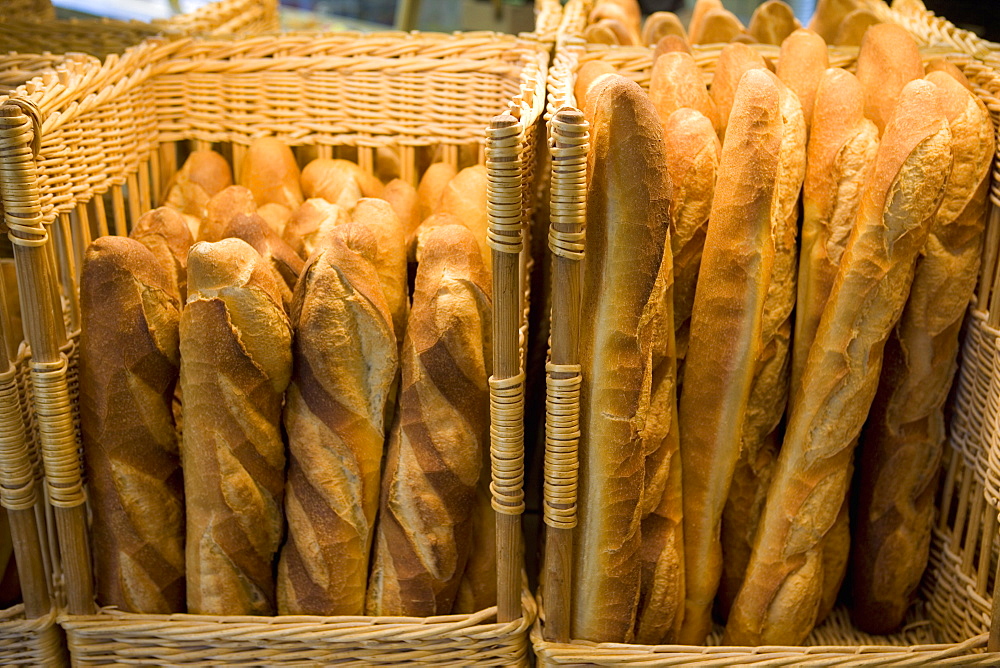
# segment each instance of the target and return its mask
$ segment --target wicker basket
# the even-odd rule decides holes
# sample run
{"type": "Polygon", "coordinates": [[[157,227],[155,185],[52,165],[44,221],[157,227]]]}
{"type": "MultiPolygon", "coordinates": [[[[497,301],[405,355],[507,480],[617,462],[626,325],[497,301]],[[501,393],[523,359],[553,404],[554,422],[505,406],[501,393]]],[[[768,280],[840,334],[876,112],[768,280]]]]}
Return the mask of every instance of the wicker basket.
{"type": "Polygon", "coordinates": [[[31,82],[28,92],[0,107],[0,189],[18,263],[18,285],[32,309],[23,316],[34,356],[31,365],[34,418],[39,422],[49,493],[55,510],[68,614],[60,618],[76,664],[256,664],[349,663],[517,665],[527,663],[529,630],[536,606],[522,586],[520,515],[522,508],[524,379],[522,353],[526,273],[525,229],[532,213],[534,148],[543,110],[548,45],[534,40],[484,33],[453,35],[336,33],[331,35],[295,34],[235,41],[151,41],[97,67],[78,65],[51,83],[31,82]],[[415,183],[417,158],[428,147],[441,146],[445,159],[455,163],[471,149],[485,160],[489,176],[489,218],[494,271],[494,371],[491,398],[494,507],[498,509],[498,606],[472,614],[430,618],[154,616],[94,610],[78,437],[73,418],[77,403],[72,349],[59,350],[78,336],[77,280],[83,251],[95,235],[126,233],[139,214],[159,201],[165,181],[177,167],[177,147],[215,147],[238,163],[251,139],[268,133],[284,140],[303,158],[351,154],[370,172],[377,147],[397,149],[403,178],[415,183]]]}
{"type": "MultiPolygon", "coordinates": [[[[555,558],[547,564],[539,624],[533,629],[532,639],[539,665],[735,666],[740,665],[825,666],[998,665],[1000,653],[983,651],[989,640],[993,589],[999,548],[997,516],[1000,509],[1000,433],[995,422],[1000,408],[1000,322],[985,313],[997,296],[993,286],[1000,229],[1000,170],[994,172],[991,194],[992,205],[977,304],[967,320],[939,499],[940,513],[934,530],[930,562],[917,605],[912,609],[902,632],[892,636],[870,636],[853,628],[846,610],[840,607],[798,647],[721,647],[721,628],[710,636],[707,646],[645,646],[577,641],[555,642],[549,639],[568,636],[568,594],[571,576],[555,558]]],[[[578,280],[585,247],[587,126],[572,94],[576,73],[580,63],[599,58],[648,89],[652,49],[587,45],[564,35],[550,74],[548,106],[549,134],[553,162],[550,245],[554,269],[574,279],[554,280],[551,357],[546,420],[545,520],[551,541],[569,536],[575,523],[576,481],[580,372],[573,350],[561,338],[578,326],[579,316],[561,287],[578,280]]],[[[967,56],[952,53],[946,56],[966,73],[989,108],[995,125],[1000,121],[996,93],[1000,80],[990,67],[967,56]]],[[[719,46],[695,49],[695,57],[708,79],[720,52],[719,46]]],[[[831,65],[851,67],[858,49],[830,49],[831,65]]],[[[779,48],[757,45],[764,55],[777,59],[779,48]]],[[[939,50],[926,50],[926,58],[945,55],[939,50]]]]}
{"type": "Polygon", "coordinates": [[[925,7],[922,0],[896,0],[891,6],[880,0],[866,0],[865,4],[880,20],[897,24],[907,29],[922,46],[944,46],[979,59],[985,60],[1000,50],[1000,44],[986,41],[969,31],[958,28],[944,17],[939,17],[925,7]]]}
{"type": "Polygon", "coordinates": [[[6,0],[4,4],[4,10],[8,16],[26,19],[30,18],[47,20],[55,18],[55,12],[50,0],[6,0]]]}

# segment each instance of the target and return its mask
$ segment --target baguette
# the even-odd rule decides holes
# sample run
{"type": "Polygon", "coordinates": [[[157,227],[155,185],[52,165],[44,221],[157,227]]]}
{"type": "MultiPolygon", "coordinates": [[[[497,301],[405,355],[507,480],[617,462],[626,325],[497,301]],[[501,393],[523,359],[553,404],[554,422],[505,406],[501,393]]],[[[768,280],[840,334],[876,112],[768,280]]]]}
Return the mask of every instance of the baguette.
{"type": "Polygon", "coordinates": [[[497,604],[496,525],[496,513],[492,506],[492,495],[490,489],[491,471],[488,465],[489,457],[488,449],[483,451],[484,460],[480,480],[477,486],[471,525],[471,539],[472,545],[463,575],[460,581],[452,613],[457,614],[469,614],[497,604]]]}
{"type": "Polygon", "coordinates": [[[641,39],[641,45],[652,46],[656,44],[667,35],[674,35],[686,41],[688,37],[683,25],[677,15],[668,11],[658,11],[649,15],[644,23],[641,39]]]}
{"type": "Polygon", "coordinates": [[[675,110],[684,107],[689,107],[698,111],[710,121],[717,133],[722,126],[716,104],[706,88],[702,72],[691,55],[686,52],[664,54],[655,59],[650,76],[649,95],[663,124],[675,110]]]}
{"type": "Polygon", "coordinates": [[[816,115],[810,139],[803,196],[802,250],[799,270],[791,387],[793,395],[798,392],[804,367],[851,231],[864,187],[870,176],[878,145],[878,131],[873,122],[865,118],[863,91],[855,76],[843,69],[830,68],[824,74],[816,94],[816,115]]]}
{"type": "Polygon", "coordinates": [[[286,313],[290,310],[292,293],[303,267],[303,260],[274,231],[258,214],[238,214],[229,224],[223,234],[224,238],[234,237],[241,239],[254,248],[272,271],[276,279],[286,313]]]}
{"type": "Polygon", "coordinates": [[[168,207],[160,207],[144,214],[137,220],[130,234],[131,238],[140,242],[153,253],[161,267],[167,271],[172,293],[177,295],[182,304],[186,299],[187,289],[187,258],[188,250],[193,242],[191,231],[182,215],[168,207]]]}
{"type": "Polygon", "coordinates": [[[215,242],[224,238],[224,232],[232,220],[238,216],[255,214],[257,209],[255,200],[250,190],[242,186],[230,186],[221,191],[209,200],[206,210],[206,215],[201,222],[196,240],[201,241],[215,242]]]}
{"type": "Polygon", "coordinates": [[[873,171],[864,191],[853,229],[803,371],[801,387],[793,397],[789,420],[744,581],[729,618],[723,643],[739,645],[800,645],[816,622],[824,586],[822,539],[834,524],[848,490],[852,451],[875,394],[881,368],[883,347],[906,302],[918,253],[923,248],[951,161],[950,134],[934,85],[921,80],[906,85],[879,147],[873,171]]]}
{"type": "Polygon", "coordinates": [[[232,176],[229,164],[222,156],[210,149],[191,152],[179,171],[172,177],[163,204],[176,209],[183,213],[202,219],[206,217],[206,210],[209,200],[224,189],[232,185],[232,176]]]}
{"type": "Polygon", "coordinates": [[[586,102],[588,93],[592,85],[603,75],[616,73],[614,67],[604,61],[596,60],[585,62],[579,69],[574,86],[574,96],[577,104],[582,111],[586,111],[586,102]]]}
{"type": "Polygon", "coordinates": [[[283,535],[284,520],[282,511],[285,459],[280,423],[282,399],[291,374],[291,328],[281,304],[278,280],[253,248],[238,238],[194,245],[189,254],[189,296],[180,319],[181,383],[184,399],[185,428],[182,441],[187,522],[186,560],[188,611],[194,614],[225,615],[273,615],[275,611],[274,561],[283,535]]]}
{"type": "Polygon", "coordinates": [[[375,235],[357,222],[338,226],[306,266],[296,290],[292,319],[295,328],[294,369],[286,397],[284,420],[289,446],[289,471],[284,493],[289,532],[279,562],[277,589],[279,614],[364,615],[369,556],[378,504],[381,459],[387,427],[385,420],[398,370],[397,349],[390,316],[373,263],[376,243],[375,235]]]}
{"type": "Polygon", "coordinates": [[[491,285],[476,242],[463,226],[439,226],[428,232],[417,271],[413,303],[400,358],[402,384],[383,474],[371,576],[366,601],[366,614],[421,616],[450,613],[470,550],[470,528],[475,497],[489,432],[489,400],[487,380],[491,372],[491,285]]]}
{"type": "Polygon", "coordinates": [[[415,188],[407,182],[397,178],[388,182],[383,189],[382,199],[386,200],[391,206],[399,219],[400,229],[407,239],[411,237],[421,221],[419,210],[418,194],[415,188]]]}
{"type": "Polygon", "coordinates": [[[132,239],[110,236],[97,239],[87,250],[81,276],[80,403],[82,441],[92,521],[93,550],[101,557],[95,561],[97,603],[136,613],[163,614],[185,611],[184,552],[184,494],[178,447],[171,406],[179,368],[178,331],[180,301],[166,271],[143,245],[132,239]]]}
{"type": "Polygon", "coordinates": [[[861,447],[861,482],[855,534],[857,544],[853,554],[852,617],[861,629],[877,633],[889,633],[900,626],[926,566],[934,514],[934,497],[945,435],[944,406],[955,370],[961,324],[976,285],[984,231],[990,168],[994,151],[993,127],[985,105],[946,72],[933,72],[926,77],[939,88],[942,105],[951,130],[954,161],[922,255],[918,261],[910,294],[902,316],[887,345],[881,381],[861,447]]]}
{"type": "Polygon", "coordinates": [[[881,22],[875,14],[866,8],[859,8],[849,13],[843,20],[832,43],[838,46],[860,46],[866,33],[869,28],[881,22]]]}
{"type": "Polygon", "coordinates": [[[344,208],[320,198],[310,198],[303,203],[292,215],[282,234],[283,240],[302,258],[309,258],[316,248],[318,239],[324,234],[326,229],[346,223],[350,220],[350,216],[344,208]]]}
{"type": "Polygon", "coordinates": [[[751,69],[767,69],[767,65],[762,56],[745,44],[735,43],[726,45],[721,51],[713,77],[710,89],[711,97],[716,104],[719,120],[720,138],[724,140],[726,131],[736,91],[744,74],[751,69]]]}
{"type": "Polygon", "coordinates": [[[760,43],[766,44],[781,45],[786,38],[801,26],[790,6],[781,0],[768,0],[756,8],[751,17],[747,31],[760,43]]]}
{"type": "Polygon", "coordinates": [[[300,185],[300,171],[291,149],[280,140],[274,137],[264,137],[253,140],[247,149],[240,168],[240,185],[244,185],[251,191],[258,206],[269,204],[279,204],[291,210],[296,209],[303,201],[303,194],[300,185]]]}
{"type": "Polygon", "coordinates": [[[284,229],[290,219],[293,211],[284,205],[271,202],[263,205],[258,208],[257,213],[279,237],[283,235],[284,229]]]}
{"type": "Polygon", "coordinates": [[[421,222],[437,210],[440,203],[442,194],[450,181],[457,173],[455,166],[450,163],[440,162],[431,164],[424,173],[418,185],[418,197],[421,222]]]}
{"type": "Polygon", "coordinates": [[[836,34],[845,17],[851,12],[860,7],[860,0],[819,0],[816,4],[814,12],[808,25],[809,29],[814,31],[818,34],[829,44],[835,43],[836,34]]]}
{"type": "Polygon", "coordinates": [[[657,42],[653,51],[652,59],[654,63],[663,53],[682,52],[692,54],[690,44],[687,39],[674,35],[666,35],[657,42]]]}
{"type": "Polygon", "coordinates": [[[780,173],[779,152],[782,141],[782,120],[778,82],[765,71],[747,70],[736,91],[731,126],[724,141],[691,318],[690,336],[679,408],[684,496],[685,563],[700,566],[686,569],[686,601],[679,641],[684,644],[701,644],[711,629],[711,609],[723,567],[719,541],[722,514],[739,453],[740,437],[751,392],[755,362],[760,356],[763,315],[775,252],[772,236],[772,211],[776,206],[780,173]],[[729,344],[720,348],[719,341],[729,344]]]}
{"type": "MultiPolygon", "coordinates": [[[[759,518],[753,511],[762,507],[770,474],[766,469],[773,460],[773,453],[760,453],[775,444],[777,431],[787,404],[791,349],[792,314],[796,301],[798,202],[806,167],[806,128],[798,97],[774,76],[779,92],[782,135],[780,150],[779,175],[771,224],[774,249],[772,271],[763,313],[760,354],[756,361],[753,383],[742,430],[739,458],[732,478],[745,481],[737,489],[751,492],[751,497],[729,494],[722,516],[722,541],[730,544],[744,542],[738,553],[748,555],[759,518]]],[[[723,565],[723,583],[740,583],[747,561],[726,553],[723,565]]],[[[738,585],[720,591],[721,608],[727,612],[738,589],[738,585]]]]}
{"type": "Polygon", "coordinates": [[[492,264],[492,251],[487,242],[488,221],[486,208],[487,194],[487,171],[485,165],[476,165],[461,170],[448,183],[442,192],[439,205],[435,212],[449,213],[457,217],[473,234],[480,248],[485,266],[491,270],[492,264]]]}
{"type": "Polygon", "coordinates": [[[745,34],[745,28],[738,18],[730,11],[723,9],[709,9],[704,15],[697,31],[690,31],[690,39],[692,44],[700,45],[704,44],[727,43],[745,34]]]}
{"type": "Polygon", "coordinates": [[[924,73],[922,62],[917,45],[906,29],[894,24],[880,24],[871,28],[865,33],[858,56],[856,74],[864,92],[865,100],[865,115],[875,123],[880,133],[884,132],[889,118],[894,112],[903,87],[909,82],[923,77],[924,73]]]}
{"type": "Polygon", "coordinates": [[[925,73],[928,74],[935,71],[941,71],[947,73],[960,83],[970,92],[975,93],[974,88],[959,68],[949,61],[942,58],[934,58],[929,61],[925,67],[925,73]]]}
{"type": "Polygon", "coordinates": [[[595,24],[606,22],[620,40],[619,44],[626,45],[641,45],[640,28],[640,22],[632,12],[627,11],[617,4],[610,2],[599,2],[590,13],[588,17],[588,23],[595,24]]]}
{"type": "Polygon", "coordinates": [[[671,218],[673,225],[671,239],[674,279],[674,322],[678,379],[682,376],[683,362],[687,353],[691,313],[713,197],[721,150],[721,145],[710,120],[692,108],[680,108],[666,118],[663,128],[667,167],[673,195],[671,202],[671,218]]]}
{"type": "Polygon", "coordinates": [[[302,170],[301,177],[302,191],[306,198],[319,197],[340,205],[348,209],[352,207],[355,201],[361,197],[380,197],[384,187],[376,177],[366,172],[356,164],[347,160],[318,158],[312,161],[302,170]]]}
{"type": "Polygon", "coordinates": [[[827,45],[817,33],[807,29],[799,29],[790,34],[781,44],[781,49],[776,71],[778,78],[796,94],[800,102],[808,133],[812,125],[813,108],[820,81],[829,64],[827,45]]]}
{"type": "Polygon", "coordinates": [[[713,9],[725,9],[721,0],[695,0],[690,19],[688,29],[688,33],[689,39],[692,39],[696,32],[700,30],[706,13],[713,9]]]}
{"type": "Polygon", "coordinates": [[[649,602],[657,583],[642,580],[640,520],[660,505],[672,463],[667,440],[673,416],[662,385],[673,380],[667,368],[673,365],[670,310],[669,193],[661,127],[650,99],[636,83],[618,75],[606,75],[590,91],[587,107],[593,141],[588,158],[587,259],[582,292],[582,312],[589,314],[580,334],[580,362],[582,367],[579,511],[578,539],[574,541],[572,637],[594,641],[629,642],[635,633],[638,604],[644,584],[649,602]],[[656,474],[652,480],[647,477],[647,469],[656,474]]]}

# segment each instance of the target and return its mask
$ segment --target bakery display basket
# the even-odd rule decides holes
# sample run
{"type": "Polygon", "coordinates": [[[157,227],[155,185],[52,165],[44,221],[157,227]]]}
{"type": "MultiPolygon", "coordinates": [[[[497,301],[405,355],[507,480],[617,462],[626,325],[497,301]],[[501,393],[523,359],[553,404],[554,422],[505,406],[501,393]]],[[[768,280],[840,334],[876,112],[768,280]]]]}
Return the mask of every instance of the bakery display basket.
{"type": "Polygon", "coordinates": [[[531,38],[482,33],[445,35],[390,33],[297,33],[237,40],[152,40],[102,64],[70,63],[58,77],[34,80],[0,107],[0,192],[14,250],[28,343],[31,347],[32,418],[37,422],[47,487],[57,527],[64,605],[60,620],[75,665],[417,665],[525,665],[528,660],[528,632],[535,617],[535,602],[523,587],[520,517],[523,507],[523,351],[527,273],[526,232],[534,204],[535,137],[540,134],[550,45],[531,38]],[[95,606],[90,554],[77,418],[74,345],[79,335],[78,280],[83,254],[91,239],[108,234],[126,235],[140,214],[157,205],[187,149],[214,148],[238,165],[251,140],[273,135],[292,147],[301,163],[315,157],[349,157],[372,173],[377,149],[396,152],[402,178],[416,184],[419,157],[434,149],[454,165],[475,155],[488,169],[490,236],[494,267],[494,375],[490,380],[494,507],[498,512],[498,606],[470,614],[423,618],[331,617],[222,617],[191,615],[137,615],[95,606]]]}
{"type": "Polygon", "coordinates": [[[5,13],[10,16],[21,18],[48,19],[54,19],[55,15],[54,8],[49,0],[7,0],[4,4],[5,13]]]}
{"type": "MultiPolygon", "coordinates": [[[[567,7],[555,60],[549,74],[547,109],[549,147],[552,159],[549,247],[553,268],[551,337],[547,395],[544,509],[548,557],[539,594],[539,620],[531,634],[539,666],[836,666],[997,665],[1000,661],[1000,616],[994,608],[1000,541],[1000,425],[996,424],[1000,407],[1000,305],[997,286],[997,255],[1000,231],[1000,167],[992,171],[991,202],[979,287],[966,319],[950,417],[930,560],[919,594],[902,631],[890,637],[864,634],[852,626],[847,610],[841,606],[798,647],[721,647],[721,628],[710,636],[707,646],[646,646],[571,640],[569,618],[573,529],[576,524],[580,373],[575,344],[580,326],[581,265],[586,255],[586,199],[588,128],[572,92],[580,64],[598,58],[648,90],[652,49],[586,45],[572,33],[573,7],[567,7]]],[[[923,49],[924,58],[945,57],[963,70],[998,125],[1000,75],[987,64],[952,49],[923,49]]],[[[694,48],[694,56],[709,82],[722,45],[694,48]]],[[[858,49],[830,49],[830,65],[852,69],[858,49]]],[[[779,47],[755,45],[768,59],[777,60],[779,47]]]]}

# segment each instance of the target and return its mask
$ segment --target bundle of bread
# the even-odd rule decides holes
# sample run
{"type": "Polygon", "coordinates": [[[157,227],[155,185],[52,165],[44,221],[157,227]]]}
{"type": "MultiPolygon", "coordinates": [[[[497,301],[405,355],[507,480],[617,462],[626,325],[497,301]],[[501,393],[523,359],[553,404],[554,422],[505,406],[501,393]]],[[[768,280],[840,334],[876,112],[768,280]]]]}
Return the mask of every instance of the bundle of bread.
{"type": "MultiPolygon", "coordinates": [[[[684,46],[736,42],[780,45],[790,35],[802,26],[790,5],[782,0],[768,0],[756,6],[746,26],[733,12],[726,9],[722,0],[695,0],[687,28],[674,12],[658,11],[648,15],[643,21],[638,0],[597,0],[588,15],[583,37],[590,43],[629,46],[650,46],[666,43],[684,46]]],[[[826,43],[838,46],[859,46],[865,31],[881,21],[861,0],[819,0],[807,27],[823,38],[826,43]]]]}
{"type": "Polygon", "coordinates": [[[726,643],[798,645],[832,610],[851,562],[852,615],[860,628],[882,634],[901,626],[928,558],[934,492],[945,433],[944,405],[956,363],[959,327],[974,290],[984,233],[988,173],[994,150],[991,118],[958,69],[940,61],[923,66],[917,46],[902,28],[886,24],[869,29],[858,57],[857,75],[827,65],[825,41],[813,31],[799,28],[784,40],[776,75],[756,51],[744,44],[728,44],[720,54],[709,90],[689,53],[656,50],[647,95],[598,56],[579,67],[574,94],[590,123],[586,257],[580,347],[582,371],[579,536],[574,542],[572,637],[601,642],[703,643],[717,619],[726,623],[726,643]],[[866,422],[856,486],[857,517],[849,518],[854,448],[866,422]],[[669,306],[660,303],[673,285],[673,332],[662,327],[669,306]]]}
{"type": "Polygon", "coordinates": [[[491,286],[486,239],[486,173],[482,164],[459,170],[451,163],[431,164],[417,187],[396,178],[386,184],[346,159],[313,159],[301,172],[291,149],[275,138],[260,138],[246,148],[235,186],[225,158],[212,151],[193,151],[173,178],[162,206],[135,221],[130,238],[101,237],[88,248],[81,279],[80,405],[83,446],[91,505],[98,603],[138,613],[186,612],[217,615],[423,615],[470,612],[496,604],[496,568],[488,464],[491,286]],[[416,262],[412,309],[408,282],[407,243],[416,262]]]}

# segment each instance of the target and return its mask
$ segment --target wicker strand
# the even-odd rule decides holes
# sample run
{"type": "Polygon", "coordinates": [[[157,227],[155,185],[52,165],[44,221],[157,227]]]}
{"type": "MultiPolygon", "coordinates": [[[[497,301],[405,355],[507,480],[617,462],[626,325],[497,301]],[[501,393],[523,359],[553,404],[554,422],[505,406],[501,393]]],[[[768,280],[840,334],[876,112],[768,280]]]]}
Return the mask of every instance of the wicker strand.
{"type": "Polygon", "coordinates": [[[518,254],[523,250],[522,191],[522,167],[518,152],[520,141],[520,129],[516,119],[507,113],[495,118],[487,130],[486,164],[488,172],[487,194],[490,204],[488,218],[489,222],[488,241],[491,248],[502,253],[518,254]]]}
{"type": "Polygon", "coordinates": [[[561,529],[571,529],[577,526],[578,448],[580,433],[579,419],[581,376],[581,365],[556,365],[549,362],[546,366],[547,375],[546,418],[546,442],[544,472],[544,521],[548,526],[561,529]],[[554,374],[567,374],[569,377],[555,378],[554,374]]]}
{"type": "Polygon", "coordinates": [[[0,375],[0,503],[9,510],[32,510],[36,502],[34,471],[29,454],[26,438],[15,367],[11,364],[7,370],[0,375]]]}
{"type": "Polygon", "coordinates": [[[59,362],[45,364],[36,362],[32,366],[31,374],[43,461],[50,502],[55,507],[70,508],[82,505],[85,501],[76,433],[67,381],[68,361],[64,354],[59,362]]]}
{"type": "Polygon", "coordinates": [[[490,377],[492,482],[490,487],[493,495],[492,505],[496,512],[509,515],[520,515],[525,509],[523,488],[524,470],[523,459],[524,455],[523,442],[524,430],[523,419],[524,405],[525,373],[504,380],[490,377]]]}

